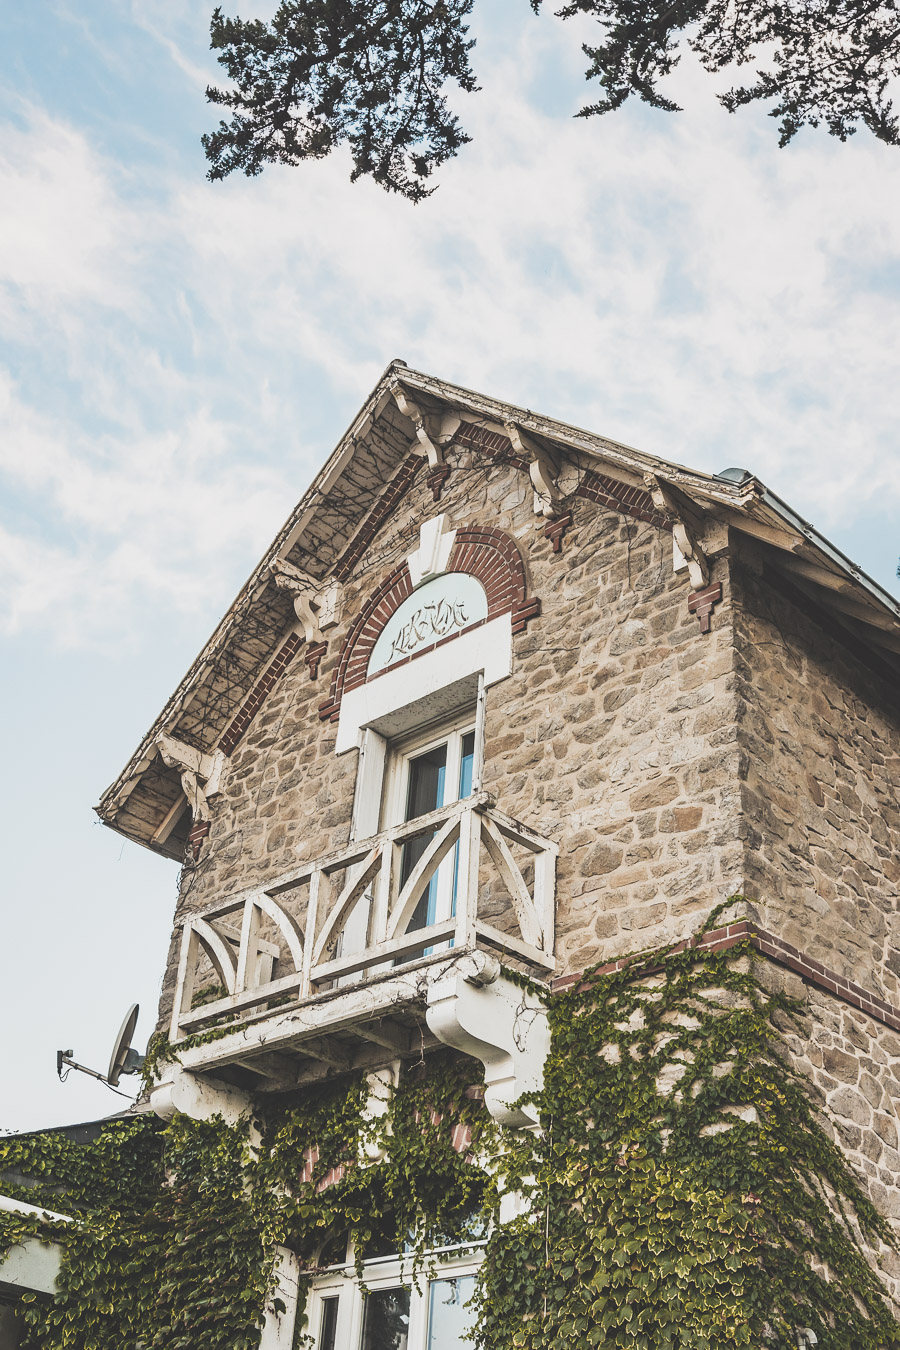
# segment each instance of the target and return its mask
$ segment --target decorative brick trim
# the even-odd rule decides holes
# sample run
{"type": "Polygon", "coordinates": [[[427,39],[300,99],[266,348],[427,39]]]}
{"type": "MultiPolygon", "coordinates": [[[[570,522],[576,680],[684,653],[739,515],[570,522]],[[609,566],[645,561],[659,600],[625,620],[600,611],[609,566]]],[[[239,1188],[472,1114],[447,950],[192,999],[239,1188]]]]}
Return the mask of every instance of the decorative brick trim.
{"type": "MultiPolygon", "coordinates": [[[[845,978],[787,942],[748,921],[741,921],[703,934],[702,939],[694,938],[668,949],[671,954],[691,948],[707,951],[726,950],[747,940],[761,954],[801,975],[806,981],[832,994],[895,1031],[900,1031],[900,1010],[856,983],[845,978]]],[[[585,971],[556,978],[551,984],[552,992],[558,992],[582,984],[585,971]]],[[[622,971],[643,958],[639,955],[624,958],[598,968],[597,974],[610,974],[622,971]]],[[[652,966],[648,967],[649,974],[662,967],[652,966]]]]}
{"type": "Polygon", "coordinates": [[[227,756],[232,753],[273,687],[281,677],[303,643],[304,639],[296,633],[291,633],[284,642],[264,674],[256,684],[219,742],[219,747],[227,756]]]}
{"type": "Polygon", "coordinates": [[[429,471],[426,478],[427,484],[432,493],[433,501],[436,503],[440,501],[442,489],[444,484],[451,474],[451,466],[443,465],[429,471]]]}
{"type": "Polygon", "coordinates": [[[319,709],[320,719],[337,720],[343,693],[364,683],[369,659],[377,637],[386,622],[413,590],[407,564],[405,560],[400,566],[390,573],[372,595],[353,624],[345,640],[332,676],[329,698],[319,709]]]}
{"type": "Polygon", "coordinates": [[[576,495],[620,513],[626,514],[662,529],[671,530],[671,523],[667,517],[655,510],[650,494],[645,490],[625,484],[598,472],[586,471],[576,490],[576,495]]]}
{"type": "MultiPolygon", "coordinates": [[[[515,541],[501,531],[486,527],[475,529],[458,529],[446,570],[469,573],[482,583],[487,597],[487,621],[510,612],[513,634],[523,632],[529,620],[540,614],[540,599],[528,596],[524,562],[515,541]]],[[[328,699],[319,709],[320,719],[337,720],[344,693],[365,683],[371,654],[380,633],[395,611],[414,592],[406,561],[389,575],[369,599],[347,635],[334,670],[328,699]]]]}
{"type": "Polygon", "coordinates": [[[308,644],[304,653],[304,659],[308,667],[310,680],[315,681],[318,676],[320,663],[327,651],[328,647],[328,642],[326,640],[316,644],[308,644]]]}
{"type": "Polygon", "coordinates": [[[425,461],[418,453],[411,453],[404,461],[371,511],[337,564],[333,574],[336,579],[342,582],[347,579],[385,522],[408,491],[425,461]]]}
{"type": "MultiPolygon", "coordinates": [[[[457,1122],[453,1127],[451,1135],[451,1146],[455,1152],[464,1156],[469,1155],[472,1138],[471,1126],[464,1122],[457,1122]]],[[[321,1193],[344,1179],[354,1164],[345,1162],[329,1169],[316,1185],[316,1193],[321,1193]]],[[[303,1165],[298,1180],[301,1185],[311,1182],[320,1154],[317,1146],[313,1145],[305,1150],[303,1157],[303,1165]]],[[[431,1111],[431,1123],[436,1126],[442,1123],[443,1118],[439,1112],[431,1111]]],[[[302,1051],[302,1043],[298,1048],[302,1051]]]]}
{"type": "Polygon", "coordinates": [[[543,535],[551,541],[553,554],[561,553],[564,535],[573,522],[573,513],[569,511],[548,521],[543,530],[543,535]]]}
{"type": "MultiPolygon", "coordinates": [[[[671,530],[671,523],[667,517],[656,510],[650,494],[643,489],[631,486],[601,473],[587,470],[575,491],[575,495],[666,530],[671,530]]],[[[510,464],[524,471],[528,471],[529,465],[527,459],[515,453],[508,437],[475,424],[462,422],[454,435],[453,443],[476,450],[500,463],[510,464]]],[[[554,542],[554,552],[561,551],[548,527],[544,532],[554,542]]]]}
{"type": "Polygon", "coordinates": [[[697,614],[701,633],[708,633],[710,629],[710,619],[714,606],[722,600],[723,590],[721,582],[710,585],[702,590],[691,593],[688,599],[689,612],[697,614]]]}
{"type": "Polygon", "coordinates": [[[458,444],[470,449],[474,449],[501,463],[506,463],[527,471],[529,466],[527,460],[513,451],[509,438],[502,434],[490,431],[478,425],[462,422],[453,437],[453,444],[458,444]]]}
{"type": "Polygon", "coordinates": [[[185,857],[187,861],[195,863],[199,860],[203,842],[209,835],[211,826],[209,820],[201,820],[192,825],[187,838],[185,849],[185,857]]]}

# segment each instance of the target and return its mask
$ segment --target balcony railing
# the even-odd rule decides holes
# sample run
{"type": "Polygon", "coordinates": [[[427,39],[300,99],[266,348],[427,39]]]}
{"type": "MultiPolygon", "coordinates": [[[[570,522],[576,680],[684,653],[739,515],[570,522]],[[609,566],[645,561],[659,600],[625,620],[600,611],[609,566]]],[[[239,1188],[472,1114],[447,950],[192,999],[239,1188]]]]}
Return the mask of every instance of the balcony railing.
{"type": "Polygon", "coordinates": [[[483,793],[351,845],[323,859],[306,864],[264,888],[237,895],[185,918],[171,1032],[173,1042],[221,1023],[258,1024],[326,995],[370,989],[403,973],[485,947],[545,975],[554,969],[555,880],[557,845],[495,809],[491,795],[483,793]],[[444,878],[444,895],[452,891],[451,916],[423,927],[409,927],[438,873],[444,878]],[[408,876],[403,876],[404,845],[423,834],[432,836],[408,876]]]}

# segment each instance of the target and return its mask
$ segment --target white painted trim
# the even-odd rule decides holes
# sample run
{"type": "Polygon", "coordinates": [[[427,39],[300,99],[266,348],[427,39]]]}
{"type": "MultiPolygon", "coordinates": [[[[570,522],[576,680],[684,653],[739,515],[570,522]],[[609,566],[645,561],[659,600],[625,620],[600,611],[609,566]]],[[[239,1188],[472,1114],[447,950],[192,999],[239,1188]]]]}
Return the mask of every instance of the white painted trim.
{"type": "Polygon", "coordinates": [[[335,750],[339,755],[360,745],[362,729],[373,725],[384,733],[379,721],[408,707],[435,699],[434,717],[440,714],[439,696],[451,686],[483,672],[485,688],[509,676],[512,670],[512,617],[507,613],[461,635],[443,645],[414,658],[402,666],[390,668],[365,684],[343,694],[335,750]]]}
{"type": "Polygon", "coordinates": [[[61,1214],[42,1207],[33,1205],[4,1195],[0,1195],[0,1211],[21,1214],[27,1216],[36,1216],[49,1222],[72,1222],[72,1217],[61,1214]]]}
{"type": "MultiPolygon", "coordinates": [[[[403,1256],[375,1259],[364,1264],[363,1275],[366,1290],[373,1292],[406,1286],[410,1294],[410,1314],[407,1343],[408,1350],[426,1350],[428,1335],[430,1283],[476,1275],[483,1259],[483,1242],[474,1242],[471,1247],[428,1254],[424,1271],[416,1273],[412,1258],[403,1256]]],[[[318,1350],[323,1301],[330,1297],[339,1297],[336,1344],[342,1350],[354,1350],[362,1344],[365,1294],[356,1276],[355,1265],[347,1264],[324,1272],[311,1282],[308,1298],[308,1332],[314,1350],[318,1350]]]]}

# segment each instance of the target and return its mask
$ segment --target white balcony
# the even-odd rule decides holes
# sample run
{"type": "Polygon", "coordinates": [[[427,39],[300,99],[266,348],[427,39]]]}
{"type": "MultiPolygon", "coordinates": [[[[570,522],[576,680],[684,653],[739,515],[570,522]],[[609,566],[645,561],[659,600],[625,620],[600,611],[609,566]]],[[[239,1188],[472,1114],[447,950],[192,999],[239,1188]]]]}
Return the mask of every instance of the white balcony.
{"type": "Polygon", "coordinates": [[[487,953],[543,979],[553,972],[556,845],[498,810],[484,792],[303,865],[264,888],[236,895],[185,918],[170,1038],[174,1043],[215,1028],[216,1036],[200,1044],[188,1042],[180,1053],[181,1065],[194,1072],[210,1072],[242,1084],[279,1089],[327,1072],[419,1051],[431,1038],[424,1021],[428,989],[456,968],[472,970],[473,953],[487,953]],[[421,901],[439,885],[446,899],[446,918],[411,929],[421,901]],[[404,875],[405,844],[431,835],[416,864],[404,875]]]}

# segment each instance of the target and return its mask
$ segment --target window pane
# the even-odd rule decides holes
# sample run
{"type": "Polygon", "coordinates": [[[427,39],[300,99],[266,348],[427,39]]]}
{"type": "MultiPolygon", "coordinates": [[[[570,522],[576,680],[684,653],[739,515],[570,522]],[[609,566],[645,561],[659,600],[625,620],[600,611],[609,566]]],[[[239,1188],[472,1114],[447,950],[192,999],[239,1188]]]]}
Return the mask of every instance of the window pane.
{"type": "Polygon", "coordinates": [[[475,734],[473,730],[462,737],[459,791],[459,799],[464,799],[472,794],[475,734]]]}
{"type": "Polygon", "coordinates": [[[411,760],[409,767],[409,783],[407,800],[406,821],[412,820],[443,805],[445,771],[447,755],[447,745],[443,744],[411,760]]]}
{"type": "Polygon", "coordinates": [[[339,1300],[338,1296],[332,1296],[322,1300],[322,1312],[320,1330],[318,1340],[318,1350],[335,1350],[338,1306],[339,1300]]]}
{"type": "Polygon", "coordinates": [[[474,1292],[475,1280],[474,1274],[455,1278],[438,1280],[430,1282],[427,1350],[465,1350],[470,1344],[464,1338],[474,1325],[474,1308],[465,1307],[474,1292]]]}
{"type": "Polygon", "coordinates": [[[410,1301],[410,1289],[402,1287],[392,1289],[373,1291],[366,1296],[362,1343],[361,1350],[407,1350],[410,1301]]]}

